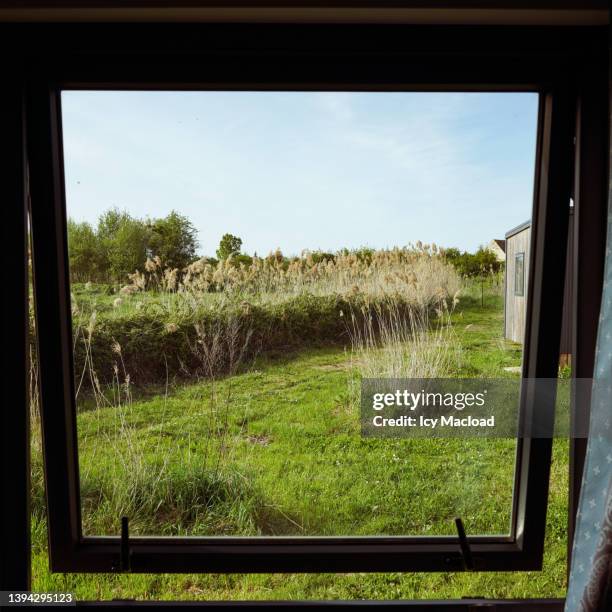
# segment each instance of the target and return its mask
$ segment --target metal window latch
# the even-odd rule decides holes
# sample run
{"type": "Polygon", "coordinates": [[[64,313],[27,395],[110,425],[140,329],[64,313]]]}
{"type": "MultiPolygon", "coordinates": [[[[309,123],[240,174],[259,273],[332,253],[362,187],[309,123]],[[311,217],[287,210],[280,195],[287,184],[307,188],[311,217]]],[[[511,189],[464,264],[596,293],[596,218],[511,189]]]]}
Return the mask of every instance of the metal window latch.
{"type": "Polygon", "coordinates": [[[466,571],[467,570],[473,570],[474,566],[473,559],[470,547],[462,520],[460,517],[456,517],[454,520],[457,531],[461,553],[466,571]]]}
{"type": "Polygon", "coordinates": [[[120,571],[125,572],[131,572],[131,554],[129,536],[129,519],[125,516],[121,518],[121,531],[120,554],[120,571]]]}

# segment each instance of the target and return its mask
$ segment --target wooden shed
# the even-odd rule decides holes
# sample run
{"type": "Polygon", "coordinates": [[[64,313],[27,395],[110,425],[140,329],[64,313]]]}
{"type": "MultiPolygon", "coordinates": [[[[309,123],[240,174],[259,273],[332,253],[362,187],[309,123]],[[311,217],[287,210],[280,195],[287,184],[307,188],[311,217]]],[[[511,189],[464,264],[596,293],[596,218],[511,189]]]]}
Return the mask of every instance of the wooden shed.
{"type": "Polygon", "coordinates": [[[505,278],[505,317],[504,334],[506,338],[516,342],[522,343],[524,338],[527,290],[527,278],[529,267],[529,252],[531,232],[531,222],[527,221],[507,232],[505,236],[506,255],[505,278]]]}
{"type": "MultiPolygon", "coordinates": [[[[504,336],[508,339],[522,344],[524,340],[529,264],[531,229],[531,222],[527,221],[508,231],[505,236],[506,240],[505,293],[504,336]]],[[[572,334],[572,310],[573,278],[570,265],[573,248],[573,208],[570,208],[565,284],[564,295],[563,316],[560,351],[563,364],[569,361],[567,356],[571,354],[572,334]]]]}

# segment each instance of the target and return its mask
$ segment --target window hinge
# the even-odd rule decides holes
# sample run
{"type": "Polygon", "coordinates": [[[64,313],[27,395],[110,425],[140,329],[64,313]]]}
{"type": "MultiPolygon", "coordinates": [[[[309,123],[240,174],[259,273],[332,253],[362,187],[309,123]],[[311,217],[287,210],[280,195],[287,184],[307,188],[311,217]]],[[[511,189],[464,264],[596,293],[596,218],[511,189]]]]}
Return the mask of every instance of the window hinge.
{"type": "Polygon", "coordinates": [[[468,541],[463,523],[461,517],[455,517],[455,525],[457,530],[461,552],[465,569],[468,570],[474,570],[474,565],[470,546],[468,541]]]}
{"type": "Polygon", "coordinates": [[[120,555],[120,571],[125,572],[131,572],[131,555],[129,535],[129,518],[124,516],[121,520],[121,532],[120,555]]]}

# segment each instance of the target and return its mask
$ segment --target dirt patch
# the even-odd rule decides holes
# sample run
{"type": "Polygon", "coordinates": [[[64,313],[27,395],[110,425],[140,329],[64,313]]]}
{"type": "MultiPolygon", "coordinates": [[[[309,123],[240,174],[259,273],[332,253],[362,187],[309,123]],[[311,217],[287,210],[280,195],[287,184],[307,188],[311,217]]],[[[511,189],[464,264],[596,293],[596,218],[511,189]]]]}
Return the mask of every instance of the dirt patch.
{"type": "Polygon", "coordinates": [[[251,443],[256,444],[262,446],[266,446],[272,441],[272,437],[264,434],[258,435],[251,435],[247,436],[247,440],[251,443]]]}
{"type": "Polygon", "coordinates": [[[350,369],[352,364],[348,362],[342,362],[344,363],[330,364],[324,364],[315,366],[314,369],[324,371],[344,371],[350,369]]]}

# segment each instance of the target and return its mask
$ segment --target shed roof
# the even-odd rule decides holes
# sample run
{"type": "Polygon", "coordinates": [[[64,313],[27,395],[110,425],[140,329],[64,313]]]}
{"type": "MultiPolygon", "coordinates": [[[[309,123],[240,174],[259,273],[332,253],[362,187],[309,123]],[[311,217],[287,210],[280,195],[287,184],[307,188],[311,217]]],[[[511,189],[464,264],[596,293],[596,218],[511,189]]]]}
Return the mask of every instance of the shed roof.
{"type": "Polygon", "coordinates": [[[505,235],[506,240],[507,239],[521,232],[530,227],[531,223],[530,219],[526,221],[508,231],[505,235]]]}

